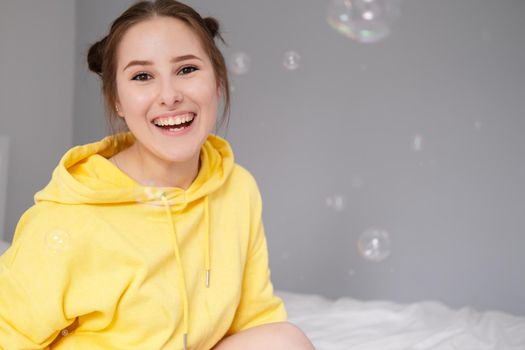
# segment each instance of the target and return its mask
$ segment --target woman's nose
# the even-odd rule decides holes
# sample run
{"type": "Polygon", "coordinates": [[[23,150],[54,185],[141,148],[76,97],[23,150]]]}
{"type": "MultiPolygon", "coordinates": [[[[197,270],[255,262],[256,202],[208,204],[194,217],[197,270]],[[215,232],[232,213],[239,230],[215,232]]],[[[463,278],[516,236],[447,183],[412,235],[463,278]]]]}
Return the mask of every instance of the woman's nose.
{"type": "Polygon", "coordinates": [[[184,96],[182,91],[180,87],[175,83],[169,79],[169,80],[163,82],[160,93],[160,104],[170,107],[179,103],[183,100],[184,96]]]}

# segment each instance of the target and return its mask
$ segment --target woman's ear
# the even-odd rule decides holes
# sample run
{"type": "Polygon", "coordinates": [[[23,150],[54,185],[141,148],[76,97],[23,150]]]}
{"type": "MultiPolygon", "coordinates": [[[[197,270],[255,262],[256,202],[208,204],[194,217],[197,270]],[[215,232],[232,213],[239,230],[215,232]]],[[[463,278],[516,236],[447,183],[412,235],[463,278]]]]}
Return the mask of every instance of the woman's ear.
{"type": "Polygon", "coordinates": [[[115,104],[115,110],[118,116],[120,117],[124,117],[123,113],[122,112],[122,108],[120,102],[116,101],[115,104]]]}

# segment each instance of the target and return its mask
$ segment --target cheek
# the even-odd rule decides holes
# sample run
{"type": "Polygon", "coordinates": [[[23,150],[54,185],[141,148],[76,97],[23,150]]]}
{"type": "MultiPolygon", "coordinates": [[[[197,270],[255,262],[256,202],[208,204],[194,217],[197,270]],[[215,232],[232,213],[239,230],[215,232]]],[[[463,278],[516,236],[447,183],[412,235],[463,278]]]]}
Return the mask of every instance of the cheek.
{"type": "Polygon", "coordinates": [[[124,110],[137,109],[146,108],[151,101],[154,95],[152,89],[148,89],[143,87],[139,89],[136,87],[124,84],[119,87],[118,94],[119,100],[124,110]]]}
{"type": "Polygon", "coordinates": [[[197,98],[202,105],[213,109],[216,104],[218,103],[219,97],[217,93],[217,90],[215,86],[211,84],[198,84],[193,87],[191,93],[195,98],[197,98]]]}
{"type": "Polygon", "coordinates": [[[219,99],[218,90],[214,75],[210,72],[209,74],[203,75],[193,81],[189,87],[189,93],[196,98],[198,98],[201,103],[207,103],[212,104],[219,99]]]}

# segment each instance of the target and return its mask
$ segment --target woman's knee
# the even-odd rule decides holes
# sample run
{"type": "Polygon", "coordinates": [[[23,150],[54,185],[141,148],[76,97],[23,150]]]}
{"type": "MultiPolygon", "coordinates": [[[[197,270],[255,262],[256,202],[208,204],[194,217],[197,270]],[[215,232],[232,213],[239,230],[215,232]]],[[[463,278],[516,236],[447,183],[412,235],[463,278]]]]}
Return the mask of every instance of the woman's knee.
{"type": "Polygon", "coordinates": [[[315,350],[312,344],[308,338],[302,330],[293,324],[288,322],[282,323],[283,330],[282,334],[283,338],[279,340],[282,342],[283,349],[298,350],[315,350]]]}
{"type": "Polygon", "coordinates": [[[312,344],[303,332],[296,326],[288,322],[278,322],[257,326],[246,330],[223,339],[213,350],[264,350],[270,349],[275,350],[315,350],[312,344]]]}

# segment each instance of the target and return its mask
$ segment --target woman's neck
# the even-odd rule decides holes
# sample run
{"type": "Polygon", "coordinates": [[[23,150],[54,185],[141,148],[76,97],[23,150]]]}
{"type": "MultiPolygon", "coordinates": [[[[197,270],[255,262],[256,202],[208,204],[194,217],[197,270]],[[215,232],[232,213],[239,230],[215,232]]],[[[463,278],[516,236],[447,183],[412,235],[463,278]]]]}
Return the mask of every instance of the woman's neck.
{"type": "Polygon", "coordinates": [[[129,176],[139,183],[143,185],[161,187],[176,187],[185,190],[189,188],[197,176],[200,168],[200,155],[184,163],[168,163],[145,150],[136,142],[129,147],[111,157],[110,160],[119,168],[129,176]]]}

